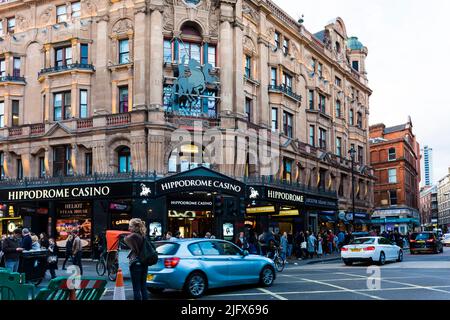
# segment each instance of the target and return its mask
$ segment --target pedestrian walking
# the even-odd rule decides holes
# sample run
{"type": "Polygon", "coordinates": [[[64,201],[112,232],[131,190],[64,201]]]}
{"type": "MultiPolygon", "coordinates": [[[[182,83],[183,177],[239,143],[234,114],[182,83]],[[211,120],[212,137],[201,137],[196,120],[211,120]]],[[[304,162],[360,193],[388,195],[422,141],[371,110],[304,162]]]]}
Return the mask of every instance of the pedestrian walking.
{"type": "Polygon", "coordinates": [[[65,255],[65,259],[63,263],[62,270],[66,270],[66,264],[69,259],[70,259],[71,262],[73,262],[72,252],[73,244],[73,239],[74,239],[72,234],[69,234],[67,240],[66,238],[65,255]]]}
{"type": "Polygon", "coordinates": [[[22,231],[22,240],[21,247],[22,247],[24,251],[28,251],[32,250],[32,245],[33,243],[30,232],[28,228],[24,228],[22,231]]]}
{"type": "Polygon", "coordinates": [[[143,263],[139,258],[144,245],[144,242],[146,234],[146,228],[144,222],[140,219],[135,218],[130,220],[129,225],[129,231],[132,233],[125,238],[125,243],[130,247],[131,251],[128,257],[129,259],[129,264],[130,272],[132,283],[133,288],[134,300],[148,300],[148,294],[146,286],[146,281],[148,266],[143,263]]]}
{"type": "Polygon", "coordinates": [[[13,234],[3,240],[2,245],[2,250],[4,253],[5,267],[12,272],[18,272],[20,253],[24,250],[21,246],[21,241],[22,233],[20,229],[15,229],[13,234]]]}
{"type": "Polygon", "coordinates": [[[334,244],[334,236],[331,230],[328,230],[327,236],[328,252],[330,254],[334,253],[333,252],[334,244]]]}
{"type": "Polygon", "coordinates": [[[284,232],[280,239],[281,254],[280,255],[284,262],[287,258],[288,244],[288,236],[287,232],[284,232]]]}
{"type": "Polygon", "coordinates": [[[339,252],[344,244],[345,240],[345,233],[341,230],[338,234],[339,252]]]}
{"type": "Polygon", "coordinates": [[[247,239],[245,236],[244,232],[240,232],[238,236],[236,237],[235,244],[243,250],[248,250],[249,246],[247,239]]]}
{"type": "Polygon", "coordinates": [[[165,240],[172,240],[173,237],[171,232],[169,231],[166,233],[165,240]]]}
{"type": "Polygon", "coordinates": [[[37,235],[33,235],[31,236],[32,242],[32,246],[31,251],[39,251],[41,250],[41,246],[39,242],[39,239],[37,235]]]}
{"type": "Polygon", "coordinates": [[[307,232],[307,248],[309,256],[312,259],[314,257],[315,251],[316,242],[317,240],[313,233],[309,234],[309,232],[307,232]]]}
{"type": "Polygon", "coordinates": [[[319,234],[317,238],[317,254],[318,258],[322,258],[323,252],[323,239],[320,234],[319,234]]]}
{"type": "Polygon", "coordinates": [[[267,230],[258,237],[258,241],[260,248],[260,253],[262,256],[266,256],[267,254],[267,244],[266,237],[268,234],[267,230]]]}
{"type": "Polygon", "coordinates": [[[44,249],[48,249],[49,245],[49,239],[46,233],[40,233],[39,238],[39,243],[41,248],[44,249]]]}
{"type": "Polygon", "coordinates": [[[49,241],[48,250],[49,254],[47,260],[47,268],[50,272],[51,278],[52,279],[56,278],[56,271],[58,268],[58,256],[59,250],[53,238],[50,238],[49,241]]]}
{"type": "Polygon", "coordinates": [[[290,259],[292,258],[293,251],[294,239],[292,232],[289,232],[287,235],[287,242],[288,240],[287,249],[287,258],[290,259]]]}
{"type": "Polygon", "coordinates": [[[79,231],[77,230],[73,230],[73,238],[74,236],[73,243],[72,251],[73,257],[73,265],[75,265],[79,267],[80,271],[80,275],[83,275],[82,258],[82,245],[81,240],[79,236],[79,231]]]}
{"type": "Polygon", "coordinates": [[[248,241],[249,248],[248,249],[250,254],[257,254],[259,253],[258,249],[257,240],[257,233],[255,232],[250,232],[249,238],[248,241]]]}

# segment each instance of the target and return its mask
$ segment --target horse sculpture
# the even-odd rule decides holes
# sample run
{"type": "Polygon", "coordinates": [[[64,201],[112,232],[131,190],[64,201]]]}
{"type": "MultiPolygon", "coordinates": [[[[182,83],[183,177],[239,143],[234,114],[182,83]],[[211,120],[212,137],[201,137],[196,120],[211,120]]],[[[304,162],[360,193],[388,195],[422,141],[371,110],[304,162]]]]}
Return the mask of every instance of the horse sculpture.
{"type": "Polygon", "coordinates": [[[191,58],[188,63],[189,71],[189,76],[185,66],[186,56],[183,56],[181,63],[178,66],[179,75],[178,79],[174,81],[173,88],[173,94],[176,95],[172,99],[174,103],[178,99],[185,107],[187,103],[191,104],[194,102],[202,95],[207,88],[207,84],[215,84],[217,80],[216,76],[211,76],[210,72],[213,68],[211,64],[207,63],[202,67],[199,62],[191,58]],[[185,99],[181,98],[185,97],[185,99]]]}

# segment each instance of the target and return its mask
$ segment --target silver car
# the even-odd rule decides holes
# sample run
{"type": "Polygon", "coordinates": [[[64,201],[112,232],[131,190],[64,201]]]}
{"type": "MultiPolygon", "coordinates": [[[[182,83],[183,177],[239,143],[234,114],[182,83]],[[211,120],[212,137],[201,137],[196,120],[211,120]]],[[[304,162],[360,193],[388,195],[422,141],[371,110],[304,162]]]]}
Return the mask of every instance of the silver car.
{"type": "Polygon", "coordinates": [[[154,294],[162,293],[166,289],[182,290],[191,298],[201,297],[207,289],[247,284],[259,284],[265,287],[271,286],[275,278],[275,267],[272,260],[258,255],[252,255],[228,241],[212,239],[184,239],[175,241],[160,241],[155,243],[159,258],[157,264],[148,268],[147,287],[150,292],[154,294]]]}

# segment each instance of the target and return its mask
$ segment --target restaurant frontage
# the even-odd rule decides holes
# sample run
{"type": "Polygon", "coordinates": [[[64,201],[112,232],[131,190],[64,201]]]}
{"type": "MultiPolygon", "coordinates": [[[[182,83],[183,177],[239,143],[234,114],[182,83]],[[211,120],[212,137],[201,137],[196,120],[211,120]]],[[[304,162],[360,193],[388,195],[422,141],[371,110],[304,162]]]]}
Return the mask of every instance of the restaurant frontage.
{"type": "Polygon", "coordinates": [[[53,183],[48,181],[43,185],[34,184],[28,186],[0,185],[0,212],[2,212],[2,235],[16,227],[28,227],[35,233],[45,232],[56,239],[58,246],[64,247],[69,232],[74,229],[79,229],[85,251],[91,251],[96,237],[106,230],[127,230],[129,219],[137,217],[145,220],[149,228],[149,234],[154,237],[161,236],[170,230],[174,235],[178,230],[183,238],[196,236],[203,238],[208,231],[217,238],[231,240],[241,231],[251,231],[260,233],[266,230],[293,232],[307,230],[318,231],[325,215],[328,224],[337,220],[337,199],[336,194],[309,190],[293,185],[284,185],[267,180],[258,182],[245,180],[240,181],[204,167],[199,167],[170,176],[160,177],[145,174],[122,177],[116,181],[109,179],[91,179],[77,182],[58,180],[53,183]]]}

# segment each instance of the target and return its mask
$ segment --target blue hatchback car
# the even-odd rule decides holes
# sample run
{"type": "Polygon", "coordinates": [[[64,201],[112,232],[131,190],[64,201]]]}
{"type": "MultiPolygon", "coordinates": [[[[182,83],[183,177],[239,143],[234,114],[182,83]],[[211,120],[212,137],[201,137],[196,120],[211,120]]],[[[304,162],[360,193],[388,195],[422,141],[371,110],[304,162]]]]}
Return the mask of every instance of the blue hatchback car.
{"type": "Polygon", "coordinates": [[[175,241],[160,241],[155,243],[159,258],[157,264],[148,268],[147,287],[149,291],[154,294],[162,293],[166,289],[183,290],[190,298],[199,298],[210,288],[215,288],[247,284],[259,284],[265,287],[271,286],[276,276],[273,260],[257,255],[252,255],[228,241],[212,239],[183,239],[175,241]]]}

